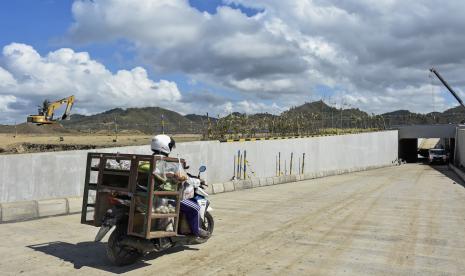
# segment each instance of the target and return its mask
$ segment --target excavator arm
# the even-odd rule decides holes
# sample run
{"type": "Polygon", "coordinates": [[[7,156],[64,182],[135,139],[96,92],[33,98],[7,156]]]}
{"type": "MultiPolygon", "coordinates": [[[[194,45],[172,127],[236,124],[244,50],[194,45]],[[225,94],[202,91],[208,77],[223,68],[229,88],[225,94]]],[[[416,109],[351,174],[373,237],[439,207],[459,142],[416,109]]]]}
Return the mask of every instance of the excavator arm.
{"type": "Polygon", "coordinates": [[[71,96],[66,98],[50,103],[47,110],[44,110],[45,115],[49,120],[53,120],[53,116],[56,109],[57,109],[61,106],[66,103],[67,105],[65,111],[60,120],[70,119],[69,118],[70,112],[74,102],[74,96],[71,96]]]}
{"type": "Polygon", "coordinates": [[[43,106],[39,110],[39,115],[31,115],[27,117],[27,122],[38,124],[40,125],[45,124],[52,124],[59,120],[69,120],[72,107],[74,103],[75,98],[72,94],[72,96],[56,101],[52,102],[44,101],[43,106]],[[55,110],[57,110],[61,106],[66,103],[66,108],[64,114],[58,119],[53,118],[55,110]]]}

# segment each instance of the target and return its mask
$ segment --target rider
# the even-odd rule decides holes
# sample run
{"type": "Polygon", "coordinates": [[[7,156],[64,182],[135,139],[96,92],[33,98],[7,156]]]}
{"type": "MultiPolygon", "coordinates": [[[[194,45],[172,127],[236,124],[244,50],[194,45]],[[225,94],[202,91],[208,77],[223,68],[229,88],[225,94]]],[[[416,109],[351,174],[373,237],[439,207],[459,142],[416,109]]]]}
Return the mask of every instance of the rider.
{"type": "MultiPolygon", "coordinates": [[[[200,217],[199,213],[200,207],[197,202],[193,200],[193,193],[187,193],[183,192],[183,198],[180,204],[180,208],[181,212],[185,213],[191,229],[193,235],[198,237],[205,238],[209,236],[209,232],[199,227],[200,217]]],[[[168,157],[171,152],[175,147],[175,142],[173,138],[167,135],[161,134],[153,137],[151,143],[151,148],[154,155],[159,155],[168,157]]],[[[193,187],[190,187],[196,179],[189,178],[185,183],[184,188],[186,190],[193,190],[193,187]]]]}

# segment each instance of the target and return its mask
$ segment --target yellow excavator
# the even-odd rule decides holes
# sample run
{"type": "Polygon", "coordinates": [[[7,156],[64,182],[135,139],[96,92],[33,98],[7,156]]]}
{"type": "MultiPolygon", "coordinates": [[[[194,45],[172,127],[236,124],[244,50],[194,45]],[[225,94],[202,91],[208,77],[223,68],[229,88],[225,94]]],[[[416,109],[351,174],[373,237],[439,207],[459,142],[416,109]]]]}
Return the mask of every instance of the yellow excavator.
{"type": "Polygon", "coordinates": [[[40,125],[47,124],[51,124],[55,123],[60,120],[69,120],[72,107],[74,103],[75,98],[73,95],[66,98],[52,102],[45,100],[38,110],[38,115],[29,115],[27,118],[27,122],[36,124],[40,125]],[[56,109],[57,109],[64,104],[66,104],[66,108],[64,113],[59,119],[54,119],[54,113],[56,109]]]}

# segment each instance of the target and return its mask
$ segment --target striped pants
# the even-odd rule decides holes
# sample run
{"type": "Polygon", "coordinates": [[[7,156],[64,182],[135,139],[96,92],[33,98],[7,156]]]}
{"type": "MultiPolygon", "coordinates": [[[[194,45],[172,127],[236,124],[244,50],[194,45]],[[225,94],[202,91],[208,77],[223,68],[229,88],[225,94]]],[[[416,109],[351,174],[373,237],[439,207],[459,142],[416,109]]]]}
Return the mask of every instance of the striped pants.
{"type": "Polygon", "coordinates": [[[186,214],[187,219],[193,235],[198,236],[199,234],[199,228],[200,214],[199,216],[200,206],[192,199],[185,199],[181,201],[180,206],[180,211],[186,214]]]}

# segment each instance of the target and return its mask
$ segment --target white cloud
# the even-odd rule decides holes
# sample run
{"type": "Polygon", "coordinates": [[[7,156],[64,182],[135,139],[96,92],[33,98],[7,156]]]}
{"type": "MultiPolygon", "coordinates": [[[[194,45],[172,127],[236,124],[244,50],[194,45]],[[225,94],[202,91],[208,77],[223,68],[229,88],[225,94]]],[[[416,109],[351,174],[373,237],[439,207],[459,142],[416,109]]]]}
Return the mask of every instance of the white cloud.
{"type": "Polygon", "coordinates": [[[209,20],[209,15],[199,13],[195,10],[187,5],[186,1],[182,0],[161,0],[157,1],[143,0],[139,1],[111,0],[105,0],[96,2],[90,1],[74,1],[72,8],[73,15],[76,21],[70,29],[78,40],[85,41],[106,40],[121,37],[128,37],[142,43],[149,41],[156,44],[162,48],[167,48],[176,46],[185,43],[194,43],[201,33],[201,29],[198,24],[209,20]]]}
{"type": "Polygon", "coordinates": [[[9,108],[9,104],[16,102],[17,98],[11,95],[0,95],[0,112],[8,112],[12,110],[9,108]]]}
{"type": "Polygon", "coordinates": [[[289,79],[277,79],[271,80],[251,79],[247,78],[239,81],[234,79],[230,80],[230,84],[234,87],[244,91],[253,91],[251,92],[258,91],[262,92],[275,91],[283,91],[287,89],[292,89],[294,86],[293,82],[289,79]]]}
{"type": "Polygon", "coordinates": [[[339,108],[342,104],[346,108],[359,108],[363,110],[375,110],[379,113],[389,112],[395,110],[391,107],[395,106],[398,109],[411,110],[409,111],[420,113],[426,113],[434,111],[441,111],[457,105],[446,101],[445,96],[447,92],[443,91],[436,86],[427,85],[423,85],[419,87],[409,86],[400,89],[388,88],[384,93],[358,93],[354,92],[350,93],[346,91],[341,91],[333,97],[333,103],[336,103],[339,108]]]}
{"type": "Polygon", "coordinates": [[[253,101],[244,100],[240,101],[234,102],[229,101],[217,107],[216,112],[210,114],[218,114],[221,116],[225,116],[234,112],[246,113],[247,114],[264,113],[279,114],[285,110],[285,108],[279,106],[275,103],[269,104],[253,101]]]}
{"type": "Polygon", "coordinates": [[[1,67],[0,68],[0,87],[3,87],[14,86],[17,84],[16,81],[10,72],[7,71],[1,67]]]}
{"type": "MultiPolygon", "coordinates": [[[[219,7],[216,14],[202,13],[190,6],[187,0],[159,1],[142,0],[138,1],[76,1],[73,6],[75,22],[69,31],[75,40],[83,42],[94,41],[103,41],[122,38],[134,43],[142,60],[159,71],[181,71],[197,79],[204,79],[217,85],[236,89],[240,91],[250,92],[249,85],[241,85],[255,79],[262,84],[279,76],[279,83],[290,82],[294,75],[305,73],[307,61],[299,54],[299,44],[287,40],[279,33],[267,27],[262,15],[249,17],[238,10],[228,7],[219,7]],[[97,35],[102,32],[106,35],[97,35]],[[114,17],[118,18],[115,23],[114,17]]],[[[264,94],[282,91],[279,86],[273,90],[270,84],[264,94]]],[[[260,96],[261,90],[252,91],[260,96]]]]}
{"type": "MultiPolygon", "coordinates": [[[[140,58],[148,65],[160,71],[185,73],[191,78],[238,92],[249,101],[253,99],[272,99],[287,106],[301,103],[311,96],[309,92],[319,85],[325,85],[339,91],[341,86],[346,99],[358,99],[364,108],[377,113],[407,107],[416,110],[429,111],[425,104],[432,99],[421,95],[429,81],[426,77],[427,68],[434,64],[444,71],[453,86],[460,88],[465,86],[461,72],[465,64],[465,39],[462,35],[465,24],[464,14],[465,2],[447,1],[439,5],[433,1],[411,1],[389,0],[382,1],[352,0],[294,0],[290,1],[274,0],[225,0],[224,2],[263,9],[259,14],[249,17],[239,10],[227,6],[219,7],[214,15],[199,11],[190,6],[187,0],[150,1],[95,0],[91,1],[74,1],[73,10],[75,21],[70,30],[71,37],[80,42],[101,42],[117,39],[123,39],[133,43],[140,58]],[[409,93],[417,93],[414,100],[409,93]]],[[[439,106],[443,108],[449,106],[442,95],[438,95],[439,106]]]]}
{"type": "Polygon", "coordinates": [[[160,106],[171,107],[180,101],[181,95],[176,83],[165,80],[155,81],[149,78],[145,69],[141,67],[137,67],[130,70],[120,70],[114,74],[102,64],[90,58],[89,54],[84,52],[75,52],[71,49],[63,48],[49,53],[43,57],[29,45],[12,43],[3,48],[3,54],[0,58],[0,103],[0,111],[23,109],[24,117],[46,98],[53,100],[59,99],[74,94],[77,100],[76,109],[81,112],[93,113],[116,107],[133,107],[160,106]],[[17,104],[16,108],[11,108],[12,104],[17,104]]]}

